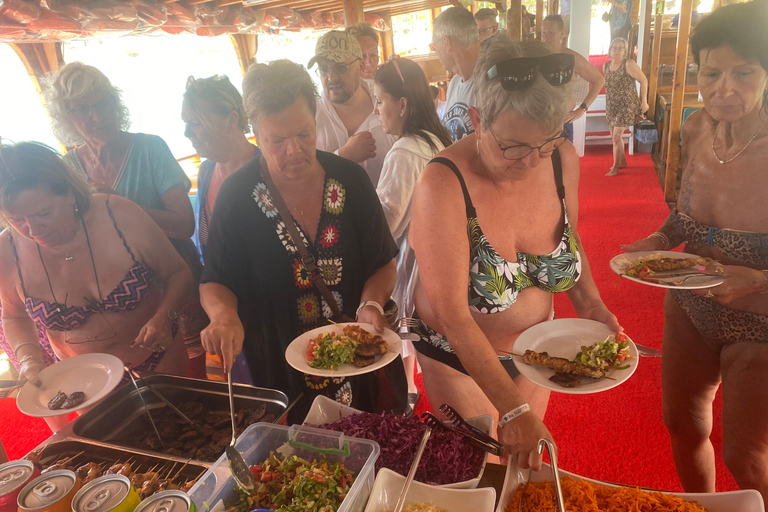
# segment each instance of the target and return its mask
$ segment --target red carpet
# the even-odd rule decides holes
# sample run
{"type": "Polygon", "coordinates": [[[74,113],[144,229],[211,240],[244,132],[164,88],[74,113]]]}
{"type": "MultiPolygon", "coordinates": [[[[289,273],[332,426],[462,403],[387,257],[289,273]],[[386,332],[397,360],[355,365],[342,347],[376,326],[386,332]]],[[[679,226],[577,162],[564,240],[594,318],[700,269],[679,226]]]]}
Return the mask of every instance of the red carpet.
{"type": "MultiPolygon", "coordinates": [[[[642,358],[635,374],[629,381],[615,389],[594,395],[569,395],[553,393],[545,420],[559,446],[559,460],[563,468],[581,475],[610,481],[668,490],[682,490],[675,472],[668,439],[661,417],[660,358],[642,358]]],[[[607,305],[617,316],[628,334],[639,343],[660,349],[663,319],[661,290],[621,281],[608,267],[609,259],[620,252],[619,247],[655,230],[667,216],[668,212],[649,155],[628,156],[629,167],[616,178],[604,178],[612,162],[610,148],[588,148],[588,153],[581,161],[580,211],[579,228],[596,282],[607,305]]],[[[13,399],[0,400],[0,437],[11,459],[21,457],[49,435],[44,421],[25,417],[17,411],[13,399]]],[[[716,401],[715,430],[712,437],[718,456],[718,490],[732,490],[738,488],[721,461],[720,402],[716,401]]],[[[575,317],[567,297],[559,296],[556,301],[557,317],[575,317]]],[[[423,396],[416,412],[429,409],[428,400],[423,396]]]]}

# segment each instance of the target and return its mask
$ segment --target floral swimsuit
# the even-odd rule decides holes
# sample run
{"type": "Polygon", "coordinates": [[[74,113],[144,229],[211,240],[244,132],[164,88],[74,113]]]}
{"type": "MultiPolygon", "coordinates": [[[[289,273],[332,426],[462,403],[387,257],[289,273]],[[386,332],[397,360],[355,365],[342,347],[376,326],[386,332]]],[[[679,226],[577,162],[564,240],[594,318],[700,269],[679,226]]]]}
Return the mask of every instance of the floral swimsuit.
{"type": "MultiPolygon", "coordinates": [[[[470,241],[470,257],[468,303],[470,310],[483,314],[493,314],[506,310],[514,304],[523,290],[533,286],[552,293],[566,292],[575,285],[581,275],[581,266],[576,239],[567,214],[561,164],[558,149],[552,155],[553,166],[558,195],[563,206],[564,226],[560,244],[548,255],[535,255],[521,252],[517,252],[517,262],[506,261],[496,252],[483,233],[478,221],[477,215],[462,175],[454,163],[446,158],[439,157],[432,160],[449,168],[457,177],[461,185],[466,208],[468,237],[470,241]]],[[[421,322],[422,326],[417,333],[425,343],[416,343],[415,348],[427,356],[440,361],[462,372],[467,374],[447,339],[421,322]]],[[[515,372],[514,366],[505,364],[509,373],[515,372]]],[[[503,362],[510,362],[509,355],[498,358],[503,362]]]]}

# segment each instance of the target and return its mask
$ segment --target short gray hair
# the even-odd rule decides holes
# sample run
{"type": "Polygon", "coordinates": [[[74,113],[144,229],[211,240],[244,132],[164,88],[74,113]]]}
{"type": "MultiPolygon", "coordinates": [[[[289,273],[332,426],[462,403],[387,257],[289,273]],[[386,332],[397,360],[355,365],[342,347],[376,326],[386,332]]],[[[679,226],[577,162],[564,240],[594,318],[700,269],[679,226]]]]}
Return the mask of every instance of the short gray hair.
{"type": "Polygon", "coordinates": [[[617,37],[612,40],[610,45],[609,46],[609,52],[617,42],[618,43],[622,44],[625,53],[628,53],[628,42],[625,38],[619,37],[617,37]]]}
{"type": "Polygon", "coordinates": [[[129,112],[122,99],[121,90],[114,86],[106,76],[97,68],[78,62],[72,62],[62,67],[54,76],[49,78],[45,90],[46,107],[51,121],[54,134],[63,145],[70,147],[83,143],[83,138],[70,121],[70,116],[67,109],[69,102],[102,92],[106,93],[113,98],[119,121],[120,130],[127,131],[130,126],[130,119],[129,112]]]}
{"type": "Polygon", "coordinates": [[[246,113],[256,133],[258,129],[258,123],[263,117],[281,112],[292,105],[300,96],[305,98],[313,118],[316,114],[316,100],[318,96],[317,90],[308,73],[304,67],[286,59],[272,61],[267,64],[254,64],[250,66],[243,80],[243,100],[246,113]]]}
{"type": "Polygon", "coordinates": [[[508,91],[504,89],[499,79],[489,79],[487,73],[492,66],[509,59],[524,57],[541,57],[553,53],[546,44],[539,41],[515,41],[505,34],[499,34],[492,38],[480,55],[473,76],[473,89],[476,96],[476,104],[480,113],[482,126],[487,129],[503,112],[510,110],[519,115],[535,121],[543,130],[550,132],[562,126],[567,115],[572,97],[570,86],[552,86],[538,75],[527,89],[516,91],[508,91]]]}
{"type": "Polygon", "coordinates": [[[492,20],[493,22],[497,22],[497,13],[495,9],[487,8],[483,8],[475,12],[474,17],[476,21],[488,20],[492,20]]]}
{"type": "Polygon", "coordinates": [[[447,36],[452,42],[460,47],[466,47],[475,44],[479,44],[479,33],[474,17],[471,12],[462,7],[450,7],[444,11],[434,20],[433,29],[433,41],[437,41],[447,36]]]}
{"type": "Polygon", "coordinates": [[[378,32],[368,23],[360,23],[346,28],[346,32],[351,35],[357,38],[364,36],[368,37],[374,40],[378,44],[380,41],[378,32]]]}

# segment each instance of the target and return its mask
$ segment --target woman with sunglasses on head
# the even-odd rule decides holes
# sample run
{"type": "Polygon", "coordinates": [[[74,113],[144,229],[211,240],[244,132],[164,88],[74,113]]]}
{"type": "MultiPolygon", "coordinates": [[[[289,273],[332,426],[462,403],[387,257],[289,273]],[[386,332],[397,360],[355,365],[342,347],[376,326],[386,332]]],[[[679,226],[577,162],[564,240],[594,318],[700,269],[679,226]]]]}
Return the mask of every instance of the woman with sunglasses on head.
{"type": "Polygon", "coordinates": [[[646,238],[621,248],[624,252],[673,250],[684,243],[684,252],[717,260],[719,264],[700,268],[704,273],[722,276],[719,285],[699,290],[669,289],[664,300],[664,326],[661,374],[663,418],[669,434],[678,476],[686,492],[712,492],[716,491],[715,450],[710,438],[714,421],[713,404],[717,393],[722,390],[722,459],[740,487],[758,490],[768,502],[768,316],[768,189],[766,185],[768,153],[768,33],[765,29],[768,7],[764,1],[720,7],[699,23],[689,40],[698,71],[697,81],[704,106],[685,121],[682,137],[681,182],[674,208],[664,224],[646,238]]]}
{"type": "Polygon", "coordinates": [[[571,92],[567,86],[573,71],[573,56],[552,53],[544,43],[535,41],[515,42],[500,33],[481,54],[473,76],[477,105],[468,111],[476,132],[446,149],[425,168],[414,193],[409,237],[418,261],[420,284],[416,293],[416,310],[422,321],[421,340],[415,344],[431,404],[451,403],[464,417],[491,413],[499,422],[498,437],[522,468],[540,466],[542,458],[535,453],[538,440],[551,437],[542,420],[550,393],[520,376],[509,356],[517,337],[527,328],[552,318],[553,294],[566,291],[580,317],[605,322],[614,332],[622,329],[601,299],[577,234],[579,163],[575,147],[560,135],[569,106],[571,92]]]}
{"type": "MultiPolygon", "coordinates": [[[[55,135],[67,147],[75,147],[63,157],[66,162],[85,175],[92,188],[99,192],[119,195],[136,203],[154,220],[189,266],[196,283],[202,272],[202,265],[194,244],[191,239],[195,229],[193,209],[187,194],[192,185],[164,141],[159,136],[127,132],[130,123],[128,110],[122,100],[121,93],[99,69],[79,62],[64,65],[53,78],[46,92],[47,107],[55,135]]],[[[187,347],[194,377],[205,378],[205,354],[200,341],[200,332],[208,322],[195,293],[178,313],[181,335],[187,347]]]]}
{"type": "Polygon", "coordinates": [[[648,81],[637,63],[627,57],[628,44],[626,39],[617,38],[612,41],[610,48],[610,60],[604,64],[603,73],[605,79],[606,101],[606,119],[610,130],[613,146],[613,154],[614,160],[611,170],[605,175],[610,177],[618,175],[620,168],[627,167],[623,137],[625,129],[634,124],[636,116],[642,114],[648,110],[647,96],[648,86],[648,81]],[[635,86],[636,81],[640,83],[640,95],[639,98],[635,86]]]}
{"type": "MultiPolygon", "coordinates": [[[[389,228],[399,248],[397,258],[397,277],[393,297],[399,308],[400,318],[411,318],[414,311],[413,294],[418,278],[415,257],[408,240],[411,200],[416,183],[425,165],[438,153],[451,144],[451,135],[440,122],[432,102],[432,95],[426,77],[418,64],[406,59],[396,58],[379,67],[375,77],[374,88],[375,112],[380,118],[385,132],[398,138],[385,158],[377,190],[389,228]]],[[[414,382],[415,355],[411,341],[404,340],[402,354],[408,380],[408,402],[412,412],[419,399],[419,393],[414,382]]]]}
{"type": "MultiPolygon", "coordinates": [[[[197,199],[195,207],[196,223],[195,241],[201,257],[204,259],[213,208],[220,188],[225,179],[254,158],[261,155],[261,151],[247,140],[246,135],[250,130],[241,95],[225,75],[217,75],[212,77],[200,79],[189,77],[183,99],[181,117],[185,124],[185,135],[191,142],[199,157],[206,159],[199,166],[197,184],[197,199]]],[[[251,384],[252,380],[245,357],[241,353],[233,367],[233,379],[237,382],[251,384]]]]}
{"type": "Polygon", "coordinates": [[[137,370],[189,375],[189,363],[183,343],[177,342],[175,314],[185,303],[192,284],[190,271],[156,223],[139,207],[120,196],[90,193],[82,175],[69,168],[51,148],[35,143],[27,142],[1,148],[0,153],[0,217],[7,228],[0,237],[0,296],[4,334],[20,363],[20,376],[34,382],[43,367],[36,326],[43,328],[58,359],[89,353],[110,353],[137,370]]]}

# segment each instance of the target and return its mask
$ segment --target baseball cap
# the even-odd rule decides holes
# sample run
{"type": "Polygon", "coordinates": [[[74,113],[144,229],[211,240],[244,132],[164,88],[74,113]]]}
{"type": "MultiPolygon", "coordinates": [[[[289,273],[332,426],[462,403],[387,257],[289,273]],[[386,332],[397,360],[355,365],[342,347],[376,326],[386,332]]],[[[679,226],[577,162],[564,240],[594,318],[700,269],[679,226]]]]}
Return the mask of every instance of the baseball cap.
{"type": "Polygon", "coordinates": [[[319,39],[316,46],[315,55],[308,63],[307,68],[311,68],[316,63],[318,58],[324,58],[337,63],[341,63],[346,62],[351,56],[362,60],[362,51],[356,38],[343,31],[332,30],[326,33],[319,39]]]}

